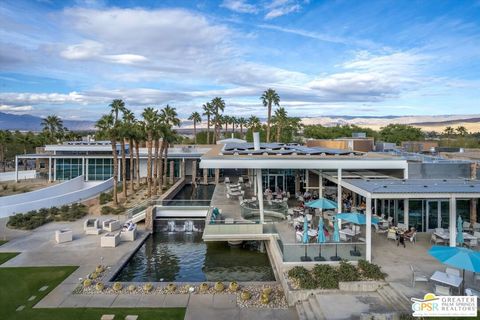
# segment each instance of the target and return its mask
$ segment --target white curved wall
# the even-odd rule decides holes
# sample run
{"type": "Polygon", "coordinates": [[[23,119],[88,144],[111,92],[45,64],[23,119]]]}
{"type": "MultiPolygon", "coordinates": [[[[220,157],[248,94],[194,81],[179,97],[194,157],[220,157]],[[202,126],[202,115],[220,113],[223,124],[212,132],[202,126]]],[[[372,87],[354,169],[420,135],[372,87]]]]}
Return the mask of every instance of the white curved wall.
{"type": "Polygon", "coordinates": [[[84,179],[82,175],[73,179],[57,184],[48,187],[25,193],[2,197],[0,197],[0,207],[26,202],[33,201],[60,195],[74,191],[83,188],[84,184],[84,179]]]}
{"type": "MultiPolygon", "coordinates": [[[[18,171],[18,178],[19,180],[32,179],[36,178],[36,170],[21,170],[23,171],[18,171]]],[[[0,182],[9,181],[15,181],[15,171],[11,171],[9,172],[4,172],[0,173],[0,182]]]]}
{"type": "MultiPolygon", "coordinates": [[[[70,188],[69,192],[58,193],[49,197],[44,197],[40,199],[34,199],[30,198],[30,201],[20,202],[5,206],[0,207],[0,218],[7,217],[17,213],[24,213],[33,210],[38,210],[42,208],[50,208],[56,206],[56,207],[77,202],[94,197],[100,193],[112,188],[113,186],[113,178],[102,182],[97,183],[89,182],[85,183],[82,177],[80,188],[73,190],[70,188]]],[[[63,183],[57,186],[65,184],[63,183]]],[[[22,195],[29,194],[26,193],[22,195]]],[[[73,181],[71,180],[66,182],[73,181]]],[[[72,180],[78,179],[76,178],[72,180]]]]}

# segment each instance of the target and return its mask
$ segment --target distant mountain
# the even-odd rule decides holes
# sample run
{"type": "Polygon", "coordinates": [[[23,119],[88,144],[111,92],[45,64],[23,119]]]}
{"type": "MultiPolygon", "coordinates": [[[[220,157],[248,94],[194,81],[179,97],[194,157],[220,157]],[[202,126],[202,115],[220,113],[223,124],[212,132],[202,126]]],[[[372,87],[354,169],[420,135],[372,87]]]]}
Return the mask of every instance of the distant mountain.
{"type": "MultiPolygon", "coordinates": [[[[23,114],[21,115],[0,112],[0,130],[9,130],[32,131],[41,131],[42,129],[41,122],[42,118],[30,115],[23,114]]],[[[94,130],[95,121],[84,121],[64,120],[63,123],[65,127],[72,131],[94,130]]]]}

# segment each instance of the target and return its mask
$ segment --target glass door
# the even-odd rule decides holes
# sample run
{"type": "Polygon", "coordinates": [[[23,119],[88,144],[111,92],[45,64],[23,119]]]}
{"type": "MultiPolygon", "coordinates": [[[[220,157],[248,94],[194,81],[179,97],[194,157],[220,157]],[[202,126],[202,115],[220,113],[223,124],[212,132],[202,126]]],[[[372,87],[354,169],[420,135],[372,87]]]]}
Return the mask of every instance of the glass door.
{"type": "Polygon", "coordinates": [[[448,229],[449,227],[449,201],[439,201],[440,203],[440,226],[445,229],[448,229]]]}
{"type": "Polygon", "coordinates": [[[427,201],[426,209],[427,229],[429,231],[433,231],[434,229],[439,227],[440,211],[439,203],[438,199],[433,201],[427,201]]]}

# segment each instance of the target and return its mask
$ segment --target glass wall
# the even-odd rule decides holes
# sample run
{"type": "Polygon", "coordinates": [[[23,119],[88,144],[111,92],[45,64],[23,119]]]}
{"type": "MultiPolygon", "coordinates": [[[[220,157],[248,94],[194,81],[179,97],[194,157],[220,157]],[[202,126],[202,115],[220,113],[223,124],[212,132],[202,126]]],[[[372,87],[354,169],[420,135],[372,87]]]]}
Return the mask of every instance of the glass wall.
{"type": "Polygon", "coordinates": [[[56,164],[55,168],[56,172],[56,180],[68,180],[80,176],[82,173],[82,159],[78,158],[74,158],[70,159],[56,159],[56,164]]]}
{"type": "Polygon", "coordinates": [[[113,176],[113,159],[86,159],[88,164],[88,180],[107,180],[113,176]]]}

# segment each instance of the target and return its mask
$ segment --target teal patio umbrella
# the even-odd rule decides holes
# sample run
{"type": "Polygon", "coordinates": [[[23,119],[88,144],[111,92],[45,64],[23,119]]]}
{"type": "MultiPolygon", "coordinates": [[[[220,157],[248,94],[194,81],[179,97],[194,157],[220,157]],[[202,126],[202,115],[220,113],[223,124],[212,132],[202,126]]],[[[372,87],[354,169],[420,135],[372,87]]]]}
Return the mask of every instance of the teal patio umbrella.
{"type": "Polygon", "coordinates": [[[304,218],[303,236],[302,241],[304,245],[305,251],[305,252],[304,256],[301,257],[301,261],[311,261],[312,259],[308,256],[307,255],[307,246],[309,242],[308,229],[308,220],[305,216],[304,218]]]}
{"type": "Polygon", "coordinates": [[[461,216],[459,216],[457,220],[457,231],[456,240],[457,244],[459,244],[463,245],[464,241],[463,232],[463,222],[461,216]]]}
{"type": "Polygon", "coordinates": [[[319,256],[314,258],[315,261],[325,261],[325,259],[321,254],[322,245],[321,244],[326,242],[326,238],[325,236],[324,229],[323,231],[324,225],[323,218],[320,217],[318,227],[317,243],[320,244],[319,247],[319,256]]]}
{"type": "Polygon", "coordinates": [[[306,207],[322,209],[335,209],[337,208],[337,204],[335,202],[325,198],[318,198],[320,199],[313,200],[306,203],[305,204],[306,207]]]}
{"type": "Polygon", "coordinates": [[[427,252],[432,256],[444,264],[463,270],[463,284],[465,281],[465,270],[468,270],[472,272],[480,272],[480,253],[467,248],[457,247],[434,246],[427,252]]]}
{"type": "Polygon", "coordinates": [[[334,217],[333,223],[334,227],[333,238],[333,242],[335,242],[335,256],[330,257],[331,260],[334,261],[338,261],[342,259],[338,256],[338,252],[337,243],[340,242],[340,237],[338,223],[338,219],[334,217]]]}
{"type": "MultiPolygon", "coordinates": [[[[335,215],[337,219],[339,219],[344,220],[351,223],[359,225],[365,225],[366,223],[366,216],[365,214],[357,213],[340,213],[335,215]]],[[[379,219],[375,217],[372,216],[371,221],[371,223],[375,225],[379,223],[379,219]]]]}
{"type": "MultiPolygon", "coordinates": [[[[334,216],[338,219],[340,219],[354,224],[361,225],[366,225],[366,216],[365,214],[357,213],[340,213],[334,216]]],[[[356,242],[354,245],[354,250],[351,250],[350,253],[353,256],[359,256],[361,255],[360,251],[356,251],[356,242]]],[[[375,225],[379,223],[379,219],[375,217],[372,217],[371,223],[375,225]]]]}

